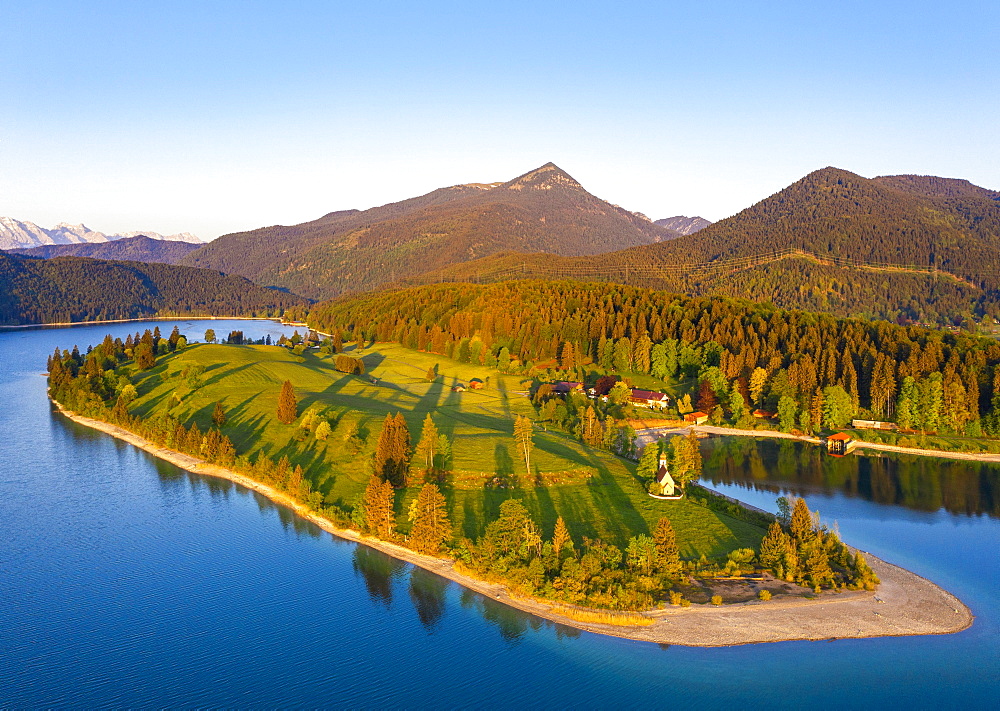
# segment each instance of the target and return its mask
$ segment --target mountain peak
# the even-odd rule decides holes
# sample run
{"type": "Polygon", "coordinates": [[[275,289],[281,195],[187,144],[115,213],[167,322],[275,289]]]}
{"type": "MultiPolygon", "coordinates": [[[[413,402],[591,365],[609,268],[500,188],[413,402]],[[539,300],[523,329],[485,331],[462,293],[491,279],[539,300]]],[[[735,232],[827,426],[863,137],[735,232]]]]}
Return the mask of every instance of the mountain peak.
{"type": "Polygon", "coordinates": [[[540,167],[504,184],[503,187],[512,190],[523,190],[527,189],[544,190],[549,190],[557,187],[583,190],[581,184],[553,163],[549,162],[540,167]]]}

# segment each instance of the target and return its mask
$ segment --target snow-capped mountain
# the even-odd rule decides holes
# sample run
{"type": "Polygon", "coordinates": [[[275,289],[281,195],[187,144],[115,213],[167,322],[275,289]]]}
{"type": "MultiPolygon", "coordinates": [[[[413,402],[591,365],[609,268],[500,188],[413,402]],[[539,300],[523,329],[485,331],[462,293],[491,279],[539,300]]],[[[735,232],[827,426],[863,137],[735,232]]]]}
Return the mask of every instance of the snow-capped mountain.
{"type": "Polygon", "coordinates": [[[0,250],[26,248],[49,245],[109,242],[128,237],[143,235],[153,239],[197,243],[203,242],[197,237],[187,232],[173,235],[163,235],[149,231],[136,231],[107,234],[89,228],[82,224],[74,225],[67,223],[60,223],[51,229],[43,228],[29,221],[22,221],[7,217],[0,217],[0,250]]]}

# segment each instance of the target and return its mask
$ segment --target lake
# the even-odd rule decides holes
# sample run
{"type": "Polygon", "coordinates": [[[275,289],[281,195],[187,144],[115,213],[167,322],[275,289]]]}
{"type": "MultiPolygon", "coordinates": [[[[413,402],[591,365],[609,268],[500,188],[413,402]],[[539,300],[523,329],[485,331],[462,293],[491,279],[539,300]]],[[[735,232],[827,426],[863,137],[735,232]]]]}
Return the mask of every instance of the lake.
{"type": "MultiPolygon", "coordinates": [[[[781,493],[801,494],[846,541],[929,578],[960,597],[978,616],[972,628],[956,635],[768,644],[716,649],[667,647],[582,633],[516,612],[431,574],[326,534],[258,495],[224,481],[193,475],[54,413],[45,396],[45,359],[54,349],[97,344],[107,332],[122,337],[153,325],[131,323],[0,332],[0,676],[0,707],[317,707],[659,707],[682,703],[705,709],[764,703],[785,707],[995,707],[1000,684],[1000,468],[971,463],[912,458],[830,457],[807,445],[732,438],[704,439],[706,485],[771,511],[781,493]]],[[[292,331],[269,321],[177,321],[183,333],[198,340],[209,326],[221,336],[237,328],[253,338],[292,331]]],[[[167,334],[175,322],[155,322],[167,334]]]]}

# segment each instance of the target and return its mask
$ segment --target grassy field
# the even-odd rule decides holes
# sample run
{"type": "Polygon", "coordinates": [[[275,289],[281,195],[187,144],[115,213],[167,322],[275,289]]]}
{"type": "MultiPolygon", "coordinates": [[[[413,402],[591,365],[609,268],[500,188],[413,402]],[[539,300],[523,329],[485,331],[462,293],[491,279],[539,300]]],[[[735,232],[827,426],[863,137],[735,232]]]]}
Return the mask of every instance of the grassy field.
{"type": "MultiPolygon", "coordinates": [[[[513,496],[523,499],[549,537],[557,516],[562,515],[579,546],[583,536],[596,537],[623,547],[629,537],[650,531],[659,517],[668,516],[673,521],[684,556],[719,556],[734,548],[758,545],[764,531],[688,501],[666,502],[649,498],[634,474],[634,463],[586,446],[563,433],[535,429],[531,476],[527,474],[512,439],[514,416],[536,414],[525,395],[530,381],[391,344],[379,344],[362,351],[348,349],[347,354],[364,359],[368,373],[362,377],[335,372],[332,359],[310,350],[300,357],[281,347],[198,344],[160,360],[154,370],[141,374],[137,386],[140,396],[130,409],[143,418],[166,410],[186,423],[194,419],[203,430],[209,428],[215,402],[221,401],[229,418],[223,429],[241,454],[263,452],[272,457],[286,456],[299,465],[328,502],[349,506],[356,503],[367,481],[366,459],[372,454],[386,413],[403,413],[415,444],[425,417],[430,412],[440,432],[452,439],[454,474],[443,488],[450,502],[452,519],[462,534],[475,539],[497,514],[501,502],[513,496]],[[280,386],[287,379],[295,385],[300,414],[317,407],[334,427],[332,436],[319,442],[296,424],[280,425],[275,416],[280,386]],[[487,381],[487,389],[452,392],[453,384],[467,384],[472,377],[487,381]],[[361,442],[360,450],[352,452],[344,437],[356,428],[361,442]],[[512,484],[512,488],[489,488],[485,482],[498,476],[512,484]],[[425,373],[437,365],[438,381],[428,383],[425,373]],[[184,376],[193,370],[204,370],[197,377],[184,376]]],[[[405,513],[416,488],[397,494],[397,511],[405,529],[405,513]]]]}

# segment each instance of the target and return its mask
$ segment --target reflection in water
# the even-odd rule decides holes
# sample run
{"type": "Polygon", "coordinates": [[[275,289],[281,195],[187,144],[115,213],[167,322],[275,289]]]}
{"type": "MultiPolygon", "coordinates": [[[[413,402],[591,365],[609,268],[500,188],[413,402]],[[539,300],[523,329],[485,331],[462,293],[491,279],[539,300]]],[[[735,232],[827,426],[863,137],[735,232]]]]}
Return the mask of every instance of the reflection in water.
{"type": "Polygon", "coordinates": [[[416,566],[412,566],[410,574],[409,594],[421,623],[432,633],[444,612],[446,591],[449,584],[448,580],[416,566]]]}
{"type": "Polygon", "coordinates": [[[355,546],[352,558],[354,571],[362,576],[369,596],[373,602],[382,603],[387,607],[391,606],[394,580],[399,578],[407,564],[392,557],[363,545],[359,544],[355,546]]]}
{"type": "Polygon", "coordinates": [[[535,631],[540,630],[544,621],[540,618],[530,615],[471,590],[463,588],[460,601],[464,608],[477,610],[484,619],[497,627],[505,641],[514,644],[519,643],[529,627],[535,631]]]}
{"type": "Polygon", "coordinates": [[[715,437],[701,441],[705,460],[705,477],[715,483],[749,485],[761,490],[778,492],[784,489],[800,494],[821,490],[832,490],[878,503],[897,505],[921,511],[936,511],[942,508],[953,513],[1000,517],[1000,466],[978,462],[903,455],[879,456],[875,453],[833,457],[827,455],[820,447],[792,441],[733,437],[715,437]]]}

